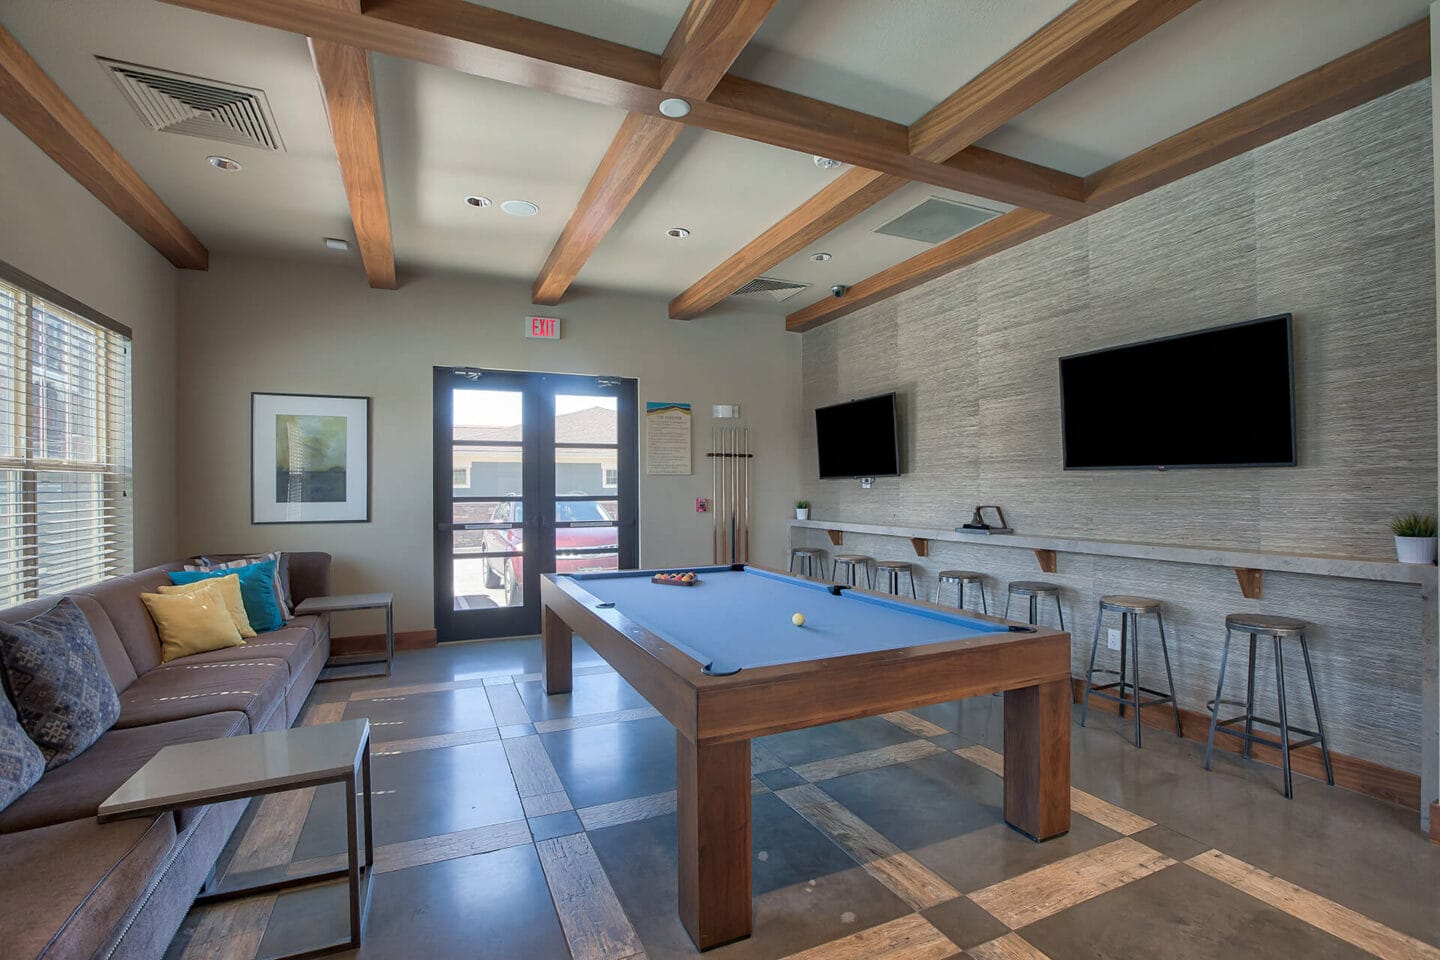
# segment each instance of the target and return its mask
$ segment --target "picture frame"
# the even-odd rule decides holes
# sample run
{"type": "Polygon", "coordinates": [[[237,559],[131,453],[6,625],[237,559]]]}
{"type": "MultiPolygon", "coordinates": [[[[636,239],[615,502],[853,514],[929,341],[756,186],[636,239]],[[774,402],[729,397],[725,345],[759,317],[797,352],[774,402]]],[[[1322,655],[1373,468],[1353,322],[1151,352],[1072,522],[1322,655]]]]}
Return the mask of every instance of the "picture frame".
{"type": "Polygon", "coordinates": [[[251,524],[356,523],[370,522],[370,397],[284,393],[251,392],[251,524]]]}

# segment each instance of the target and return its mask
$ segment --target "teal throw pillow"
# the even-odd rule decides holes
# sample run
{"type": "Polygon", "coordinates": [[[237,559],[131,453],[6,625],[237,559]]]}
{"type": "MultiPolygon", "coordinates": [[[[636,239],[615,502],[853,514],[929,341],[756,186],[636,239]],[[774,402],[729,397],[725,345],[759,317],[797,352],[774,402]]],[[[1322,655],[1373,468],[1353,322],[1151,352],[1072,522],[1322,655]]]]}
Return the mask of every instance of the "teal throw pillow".
{"type": "Polygon", "coordinates": [[[276,598],[275,587],[277,564],[275,560],[269,560],[242,567],[205,571],[175,571],[168,574],[173,584],[186,585],[199,581],[236,574],[239,578],[242,599],[251,627],[259,633],[281,629],[285,621],[276,598]]]}

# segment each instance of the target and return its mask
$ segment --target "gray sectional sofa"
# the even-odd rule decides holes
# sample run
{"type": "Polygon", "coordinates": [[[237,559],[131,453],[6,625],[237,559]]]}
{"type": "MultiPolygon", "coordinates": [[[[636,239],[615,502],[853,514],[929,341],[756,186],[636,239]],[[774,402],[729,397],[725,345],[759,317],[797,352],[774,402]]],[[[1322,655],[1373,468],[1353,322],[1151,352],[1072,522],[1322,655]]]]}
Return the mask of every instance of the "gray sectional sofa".
{"type": "MultiPolygon", "coordinates": [[[[84,753],[44,775],[36,785],[0,813],[0,953],[5,960],[111,958],[153,960],[162,956],[239,820],[248,800],[188,809],[176,814],[99,824],[94,816],[99,804],[163,746],[283,728],[294,723],[330,652],[328,617],[296,617],[282,629],[257,636],[246,644],[161,664],[159,639],[140,595],[169,582],[167,574],[182,567],[177,563],[144,570],[69,594],[89,620],[122,705],[118,722],[84,753]]],[[[313,553],[287,553],[292,602],[329,594],[330,555],[313,553]]],[[[0,611],[0,618],[13,622],[33,618],[57,602],[58,596],[0,611]]]]}

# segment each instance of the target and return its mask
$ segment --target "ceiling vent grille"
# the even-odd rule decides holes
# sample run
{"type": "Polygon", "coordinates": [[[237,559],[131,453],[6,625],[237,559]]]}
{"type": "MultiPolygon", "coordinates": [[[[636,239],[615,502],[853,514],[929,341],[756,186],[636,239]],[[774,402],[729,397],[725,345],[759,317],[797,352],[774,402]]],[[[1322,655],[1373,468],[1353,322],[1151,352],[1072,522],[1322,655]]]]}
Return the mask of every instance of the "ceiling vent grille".
{"type": "Polygon", "coordinates": [[[96,57],[144,122],[155,130],[271,150],[284,150],[265,94],[262,90],[96,57]]]}
{"type": "Polygon", "coordinates": [[[778,301],[785,300],[808,288],[809,284],[768,277],[759,277],[747,283],[731,295],[735,297],[765,297],[778,301]]]}
{"type": "Polygon", "coordinates": [[[875,233],[904,238],[926,243],[939,243],[975,227],[999,215],[999,211],[961,202],[936,197],[932,197],[876,229],[875,233]]]}

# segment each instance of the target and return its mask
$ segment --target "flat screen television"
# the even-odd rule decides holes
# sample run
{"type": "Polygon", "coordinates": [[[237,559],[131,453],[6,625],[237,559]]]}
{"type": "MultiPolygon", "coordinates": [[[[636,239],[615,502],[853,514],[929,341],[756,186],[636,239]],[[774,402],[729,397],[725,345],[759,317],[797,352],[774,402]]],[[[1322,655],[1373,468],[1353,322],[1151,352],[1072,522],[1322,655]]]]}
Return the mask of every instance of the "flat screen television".
{"type": "Polygon", "coordinates": [[[896,393],[890,393],[836,405],[817,408],[815,414],[820,479],[886,476],[895,476],[901,474],[896,393]]]}
{"type": "Polygon", "coordinates": [[[1294,404],[1291,315],[1286,314],[1065,357],[1059,360],[1064,469],[1094,469],[1295,466],[1297,457],[1294,404]]]}

